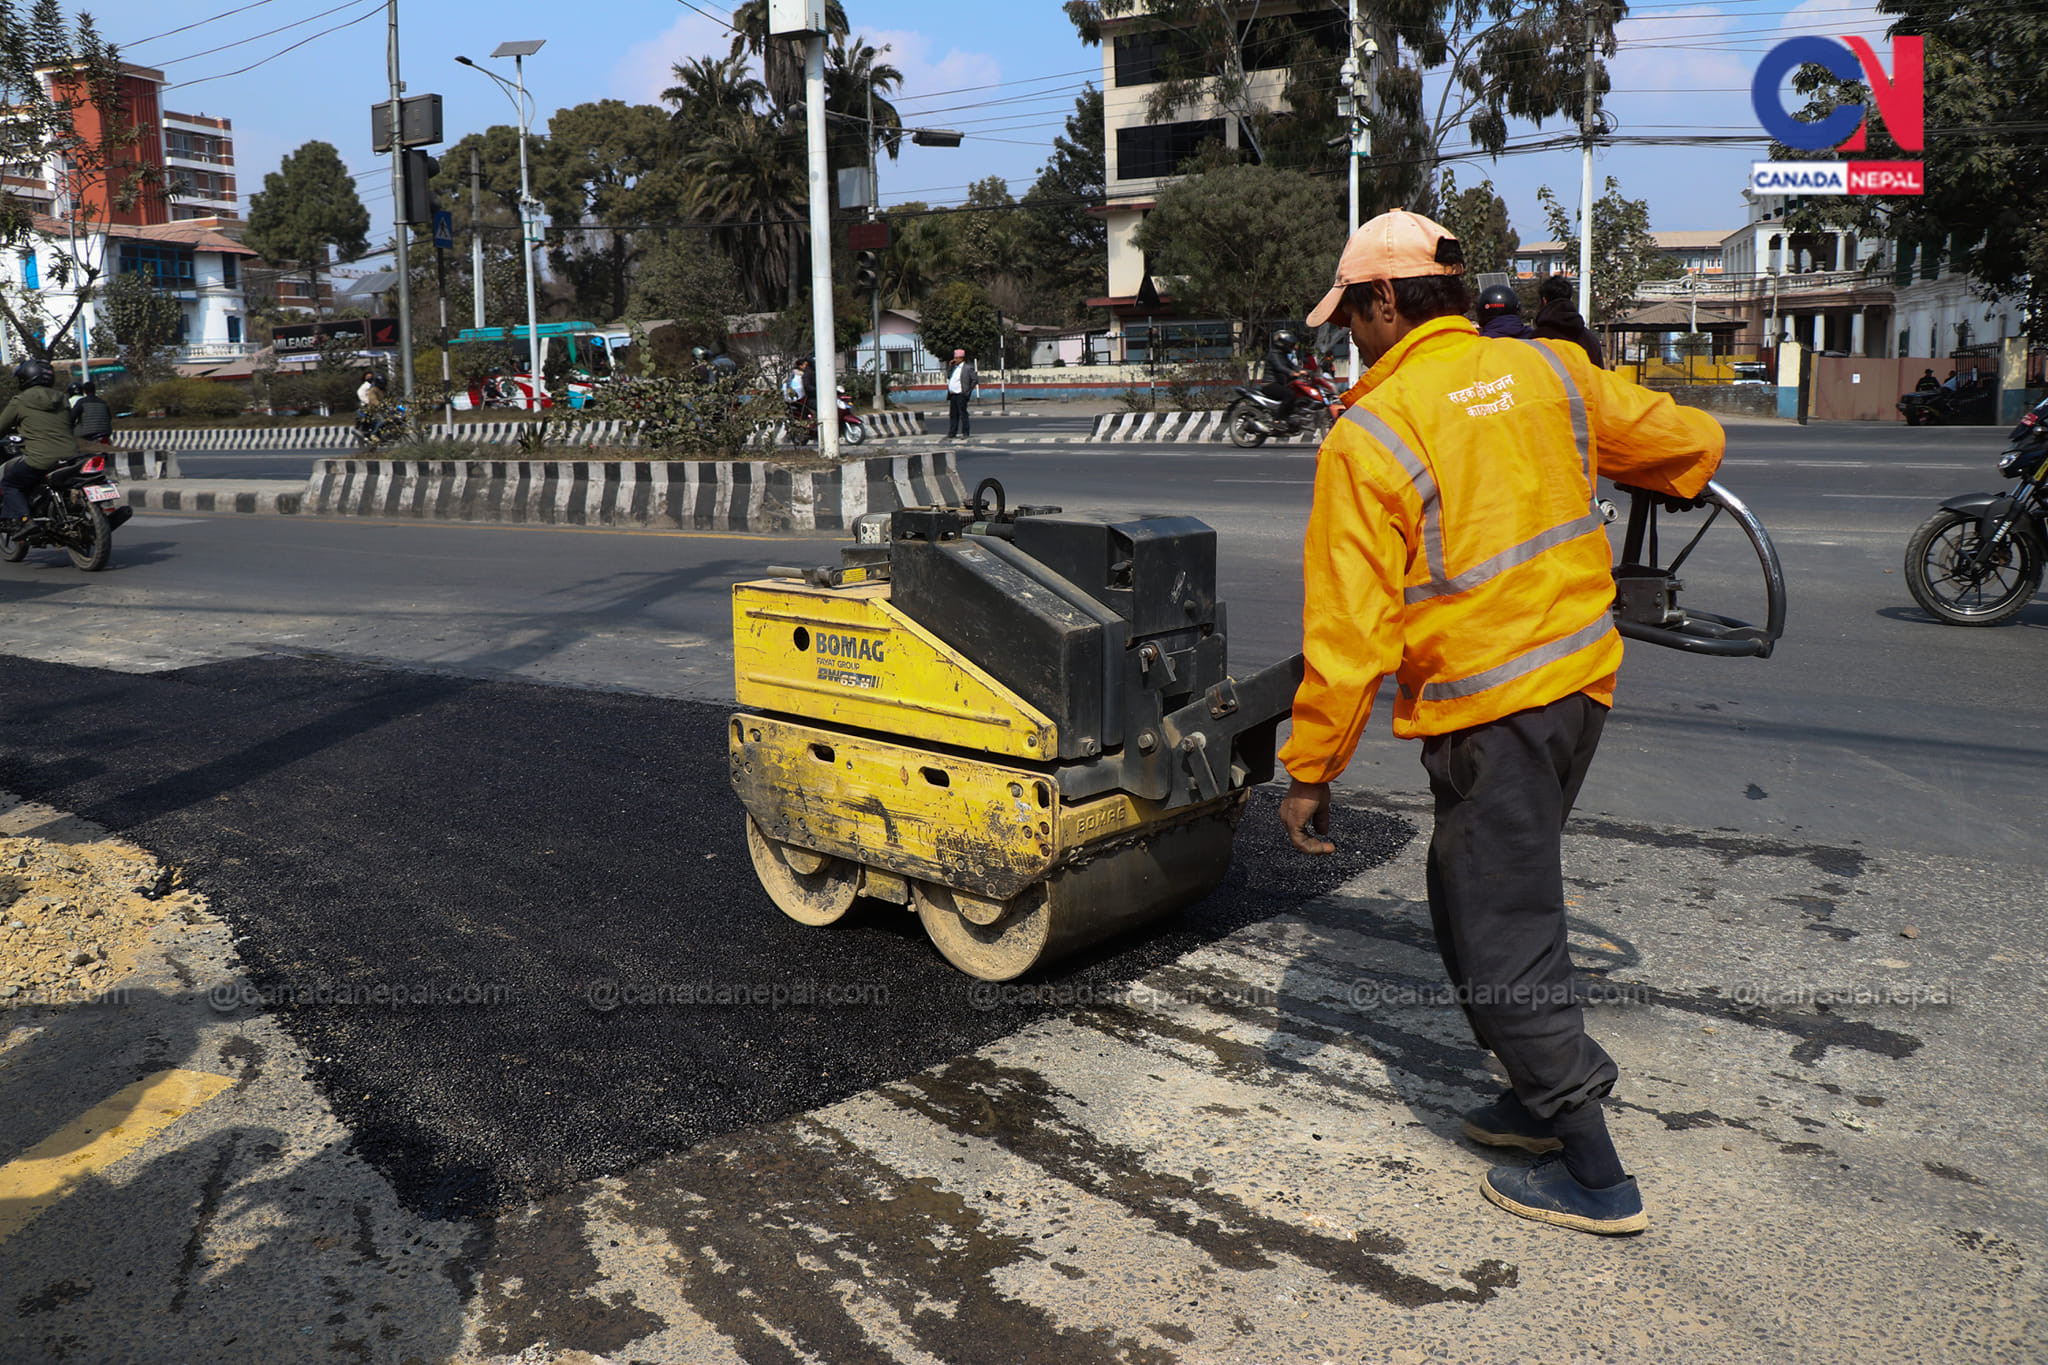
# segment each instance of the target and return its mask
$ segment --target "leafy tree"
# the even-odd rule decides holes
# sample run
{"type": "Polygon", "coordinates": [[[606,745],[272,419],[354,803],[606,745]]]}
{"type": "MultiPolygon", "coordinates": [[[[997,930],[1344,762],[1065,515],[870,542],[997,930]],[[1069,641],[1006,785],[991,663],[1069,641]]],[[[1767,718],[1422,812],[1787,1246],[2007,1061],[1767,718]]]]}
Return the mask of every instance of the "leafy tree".
{"type": "Polygon", "coordinates": [[[1459,192],[1452,171],[1443,171],[1439,207],[1439,221],[1462,243],[1468,274],[1507,271],[1520,239],[1509,225],[1507,208],[1488,179],[1473,189],[1459,192]]]}
{"type": "Polygon", "coordinates": [[[369,216],[334,146],[314,139],[283,160],[279,171],[266,174],[263,190],[250,197],[246,242],[273,262],[296,261],[306,266],[316,313],[320,268],[331,245],[345,258],[366,252],[369,216]]]}
{"type": "Polygon", "coordinates": [[[1106,293],[1106,225],[1100,215],[1089,210],[1102,202],[1107,187],[1102,92],[1091,86],[1075,102],[1075,112],[1067,118],[1064,134],[1055,138],[1053,152],[1023,200],[1023,212],[1019,214],[1031,279],[1041,315],[1079,322],[1090,314],[1083,300],[1106,293]]]}
{"type": "Polygon", "coordinates": [[[1233,165],[1179,180],[1159,192],[1156,205],[1134,236],[1135,245],[1151,256],[1154,273],[1178,278],[1175,292],[1182,310],[1216,314],[1240,320],[1248,335],[1269,319],[1300,316],[1328,289],[1328,281],[1344,244],[1343,210],[1334,185],[1299,172],[1233,165]]]}
{"type": "MultiPolygon", "coordinates": [[[[98,190],[115,210],[125,210],[167,197],[161,169],[137,154],[138,122],[126,116],[119,79],[119,48],[104,41],[86,14],[71,24],[58,0],[37,0],[25,17],[11,0],[0,2],[0,166],[49,169],[54,187],[72,202],[86,242],[92,241],[90,211],[82,207],[88,190],[98,190]],[[95,118],[74,118],[74,111],[90,111],[95,118]]],[[[47,307],[43,291],[0,285],[0,324],[26,353],[50,360],[76,354],[74,325],[80,313],[93,304],[104,265],[89,247],[70,249],[68,232],[38,226],[35,206],[0,185],[0,245],[28,250],[39,244],[51,261],[44,274],[47,285],[70,290],[69,310],[61,317],[47,307]]]]}
{"type": "Polygon", "coordinates": [[[955,349],[963,349],[980,364],[994,358],[1000,333],[997,309],[985,290],[968,281],[955,280],[935,287],[922,303],[920,334],[927,351],[946,365],[955,349]]]}
{"type": "Polygon", "coordinates": [[[177,299],[161,291],[152,279],[135,271],[119,274],[101,293],[100,311],[105,329],[112,334],[124,369],[134,377],[169,378],[172,372],[164,353],[179,340],[183,312],[177,299]]]}
{"type": "Polygon", "coordinates": [[[544,157],[547,172],[540,194],[564,240],[550,254],[556,275],[575,284],[575,311],[605,321],[625,315],[633,270],[643,251],[635,225],[672,219],[680,209],[681,186],[669,145],[669,120],[659,108],[606,99],[558,111],[551,119],[544,157]]]}
{"type": "MultiPolygon", "coordinates": [[[[1605,193],[1595,202],[1592,244],[1592,312],[1588,322],[1606,321],[1631,308],[1639,286],[1646,280],[1672,278],[1682,273],[1682,268],[1658,247],[1650,229],[1646,201],[1622,198],[1617,180],[1610,176],[1605,179],[1605,193]]],[[[1564,244],[1566,260],[1577,261],[1580,251],[1576,208],[1567,208],[1546,185],[1538,191],[1552,238],[1564,244]]]]}
{"type": "Polygon", "coordinates": [[[670,320],[678,326],[683,347],[702,345],[719,350],[726,339],[726,317],[745,311],[746,302],[739,278],[730,260],[704,243],[698,233],[679,235],[652,248],[637,272],[625,315],[635,321],[670,320]]]}
{"type": "Polygon", "coordinates": [[[726,120],[682,159],[687,207],[695,220],[719,225],[713,237],[738,267],[753,307],[763,311],[797,303],[800,283],[809,274],[803,267],[808,234],[800,225],[808,218],[808,176],[801,157],[792,158],[775,123],[763,114],[740,114],[726,120]]]}

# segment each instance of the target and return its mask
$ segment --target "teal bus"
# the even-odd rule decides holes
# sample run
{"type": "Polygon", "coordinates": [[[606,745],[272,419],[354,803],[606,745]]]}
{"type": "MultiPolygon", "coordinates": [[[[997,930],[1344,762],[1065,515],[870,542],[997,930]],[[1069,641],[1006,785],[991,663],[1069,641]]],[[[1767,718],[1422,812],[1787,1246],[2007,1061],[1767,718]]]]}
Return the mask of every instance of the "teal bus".
{"type": "MultiPolygon", "coordinates": [[[[557,354],[566,359],[569,404],[580,409],[589,402],[596,386],[618,374],[623,355],[632,342],[631,332],[623,327],[601,327],[587,322],[573,321],[541,324],[537,329],[541,349],[540,370],[543,375],[557,354]]],[[[451,345],[490,345],[504,348],[510,355],[514,374],[473,382],[468,392],[469,404],[457,393],[455,407],[533,407],[531,338],[525,326],[462,329],[451,345]]],[[[552,405],[558,396],[551,395],[542,406],[552,405]]]]}

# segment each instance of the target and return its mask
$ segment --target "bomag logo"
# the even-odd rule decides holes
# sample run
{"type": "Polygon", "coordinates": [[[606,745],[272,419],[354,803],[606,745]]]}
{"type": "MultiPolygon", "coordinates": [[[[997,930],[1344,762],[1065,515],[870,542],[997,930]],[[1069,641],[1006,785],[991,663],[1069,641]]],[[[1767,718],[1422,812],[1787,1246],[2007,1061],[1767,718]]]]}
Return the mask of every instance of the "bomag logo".
{"type": "Polygon", "coordinates": [[[1117,803],[1100,810],[1092,811],[1079,815],[1077,834],[1084,835],[1110,829],[1125,823],[1129,813],[1122,804],[1117,803]]]}
{"type": "Polygon", "coordinates": [[[855,635],[820,632],[814,635],[815,651],[820,660],[830,659],[845,662],[885,662],[885,640],[855,635]]]}

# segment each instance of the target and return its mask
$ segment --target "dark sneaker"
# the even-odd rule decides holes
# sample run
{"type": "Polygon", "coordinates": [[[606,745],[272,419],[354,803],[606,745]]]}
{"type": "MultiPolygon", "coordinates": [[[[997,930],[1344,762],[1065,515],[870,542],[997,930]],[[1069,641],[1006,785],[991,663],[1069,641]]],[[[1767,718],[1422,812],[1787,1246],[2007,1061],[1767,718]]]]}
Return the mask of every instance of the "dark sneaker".
{"type": "Polygon", "coordinates": [[[1619,1184],[1603,1189],[1591,1189],[1574,1180],[1561,1157],[1550,1157],[1530,1167],[1508,1166],[1494,1168],[1480,1182],[1485,1199],[1521,1217],[1599,1235],[1622,1235],[1640,1232],[1649,1226],[1635,1177],[1627,1177],[1619,1184]]]}
{"type": "Polygon", "coordinates": [[[1550,1123],[1530,1114],[1510,1090],[1492,1103],[1468,1112],[1462,1120],[1462,1132],[1471,1140],[1494,1147],[1515,1148],[1539,1155],[1562,1150],[1562,1142],[1553,1135],[1550,1123]]]}

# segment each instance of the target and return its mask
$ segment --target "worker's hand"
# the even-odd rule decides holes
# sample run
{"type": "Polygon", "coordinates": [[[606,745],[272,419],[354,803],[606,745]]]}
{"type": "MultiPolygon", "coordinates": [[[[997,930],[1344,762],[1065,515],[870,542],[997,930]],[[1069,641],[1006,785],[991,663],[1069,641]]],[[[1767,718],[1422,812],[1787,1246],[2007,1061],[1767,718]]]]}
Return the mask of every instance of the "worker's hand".
{"type": "Polygon", "coordinates": [[[1316,837],[1329,833],[1330,789],[1328,783],[1308,783],[1295,779],[1279,807],[1280,818],[1295,849],[1306,854],[1322,856],[1335,853],[1335,845],[1326,838],[1316,837]]]}

